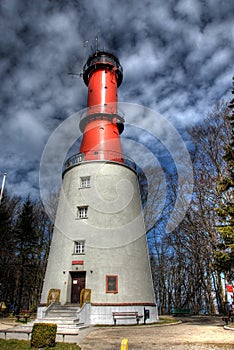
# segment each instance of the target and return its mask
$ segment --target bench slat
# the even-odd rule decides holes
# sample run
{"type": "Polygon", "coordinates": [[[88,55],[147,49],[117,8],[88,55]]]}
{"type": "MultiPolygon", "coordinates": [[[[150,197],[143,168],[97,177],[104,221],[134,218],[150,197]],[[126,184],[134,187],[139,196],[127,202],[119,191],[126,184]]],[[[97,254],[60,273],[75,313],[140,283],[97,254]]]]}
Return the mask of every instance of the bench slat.
{"type": "Polygon", "coordinates": [[[122,319],[127,318],[125,319],[132,318],[136,318],[137,324],[139,324],[139,319],[143,317],[143,315],[139,315],[138,312],[134,311],[133,312],[129,311],[130,312],[112,312],[113,317],[115,326],[116,324],[116,320],[122,318],[122,319]]]}
{"type": "Polygon", "coordinates": [[[113,316],[138,316],[138,312],[113,312],[113,316]]]}
{"type": "Polygon", "coordinates": [[[190,309],[174,308],[173,312],[172,310],[172,315],[189,315],[191,314],[191,310],[190,309]]]}

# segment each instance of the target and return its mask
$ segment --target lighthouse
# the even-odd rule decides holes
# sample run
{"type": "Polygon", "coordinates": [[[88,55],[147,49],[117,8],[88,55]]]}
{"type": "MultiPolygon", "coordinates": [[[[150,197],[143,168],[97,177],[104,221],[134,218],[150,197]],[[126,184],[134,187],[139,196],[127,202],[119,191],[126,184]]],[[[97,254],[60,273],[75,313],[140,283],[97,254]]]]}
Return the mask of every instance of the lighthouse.
{"type": "Polygon", "coordinates": [[[136,163],[123,153],[120,136],[124,129],[124,118],[118,110],[118,88],[121,84],[123,77],[123,70],[117,57],[110,52],[97,50],[88,59],[83,69],[83,78],[88,90],[87,108],[81,115],[79,127],[83,135],[81,144],[78,153],[66,160],[62,176],[62,184],[56,216],[53,235],[38,313],[38,318],[45,318],[55,306],[58,315],[64,311],[66,307],[75,310],[75,318],[84,324],[111,324],[148,323],[157,321],[158,317],[152,281],[141,201],[136,163]]]}

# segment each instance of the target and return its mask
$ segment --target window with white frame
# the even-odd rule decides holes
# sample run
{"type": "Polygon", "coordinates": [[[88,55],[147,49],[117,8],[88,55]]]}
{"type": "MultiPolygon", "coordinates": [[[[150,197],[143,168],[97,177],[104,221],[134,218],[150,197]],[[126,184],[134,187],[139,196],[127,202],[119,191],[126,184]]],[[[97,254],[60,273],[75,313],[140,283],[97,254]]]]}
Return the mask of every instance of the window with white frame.
{"type": "Polygon", "coordinates": [[[74,254],[84,254],[85,252],[85,241],[76,241],[74,247],[74,254]]]}
{"type": "Polygon", "coordinates": [[[84,219],[88,217],[88,206],[83,206],[81,207],[77,207],[77,218],[80,219],[84,219]]]}
{"type": "Polygon", "coordinates": [[[85,176],[87,177],[80,177],[80,187],[82,188],[86,188],[90,187],[90,176],[85,176]]]}

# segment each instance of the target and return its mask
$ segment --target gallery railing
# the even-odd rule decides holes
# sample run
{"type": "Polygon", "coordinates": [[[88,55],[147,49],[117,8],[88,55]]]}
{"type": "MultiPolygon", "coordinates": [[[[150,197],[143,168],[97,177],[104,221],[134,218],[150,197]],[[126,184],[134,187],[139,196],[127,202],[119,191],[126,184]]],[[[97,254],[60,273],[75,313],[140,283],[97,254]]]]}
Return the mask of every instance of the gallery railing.
{"type": "Polygon", "coordinates": [[[63,172],[79,164],[84,162],[97,161],[102,161],[118,163],[126,166],[136,171],[136,164],[133,160],[126,156],[121,153],[115,152],[110,150],[110,151],[95,150],[93,151],[89,151],[85,153],[79,153],[72,156],[66,161],[64,165],[63,172]]]}

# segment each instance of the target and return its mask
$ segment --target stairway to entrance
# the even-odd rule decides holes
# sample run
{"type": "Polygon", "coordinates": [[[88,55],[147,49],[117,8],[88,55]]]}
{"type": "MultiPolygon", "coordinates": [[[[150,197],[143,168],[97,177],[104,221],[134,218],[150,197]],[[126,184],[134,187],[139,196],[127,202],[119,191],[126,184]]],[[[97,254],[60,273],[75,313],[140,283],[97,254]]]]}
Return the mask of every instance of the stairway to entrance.
{"type": "Polygon", "coordinates": [[[70,329],[75,329],[80,328],[83,324],[79,322],[79,319],[77,319],[77,312],[81,308],[76,304],[71,304],[61,305],[58,303],[53,303],[48,309],[44,318],[40,319],[38,319],[34,322],[52,323],[57,324],[58,329],[65,329],[63,328],[70,329]]]}
{"type": "Polygon", "coordinates": [[[58,303],[54,303],[49,306],[44,317],[45,318],[39,318],[35,320],[30,321],[26,324],[18,325],[10,329],[7,333],[12,333],[17,334],[17,339],[29,339],[32,330],[35,323],[50,323],[57,324],[57,330],[56,341],[64,341],[66,336],[66,341],[70,341],[75,342],[77,338],[73,338],[80,334],[80,330],[87,328],[90,326],[80,322],[77,318],[77,313],[80,309],[78,304],[73,304],[61,305],[58,303]]]}

